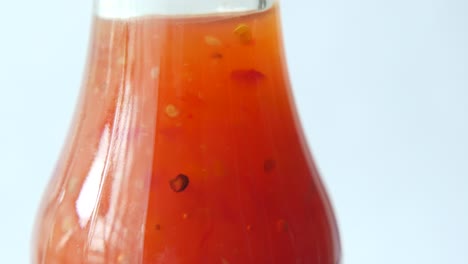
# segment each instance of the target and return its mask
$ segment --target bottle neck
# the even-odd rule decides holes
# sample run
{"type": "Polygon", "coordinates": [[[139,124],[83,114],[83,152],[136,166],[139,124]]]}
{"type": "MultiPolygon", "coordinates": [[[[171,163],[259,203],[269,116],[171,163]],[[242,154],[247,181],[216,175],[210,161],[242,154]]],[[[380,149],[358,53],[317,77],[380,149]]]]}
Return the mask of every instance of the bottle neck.
{"type": "Polygon", "coordinates": [[[95,116],[96,126],[103,126],[109,122],[114,122],[120,118],[137,120],[128,126],[133,132],[147,129],[151,132],[159,115],[162,121],[167,119],[175,122],[175,131],[186,122],[193,122],[205,127],[219,126],[224,127],[225,116],[218,116],[224,113],[237,117],[231,124],[238,123],[238,127],[249,127],[263,119],[263,114],[275,120],[280,118],[278,130],[289,120],[293,129],[296,118],[284,56],[278,5],[274,3],[271,7],[259,12],[219,13],[193,16],[148,16],[129,19],[96,17],[95,21],[83,91],[82,104],[78,114],[82,116],[95,116]],[[200,121],[200,114],[204,119],[200,121]]]}
{"type": "Polygon", "coordinates": [[[95,12],[97,16],[108,18],[132,18],[144,16],[157,15],[199,15],[216,14],[242,12],[260,11],[271,7],[277,0],[195,0],[95,0],[95,12]]]}

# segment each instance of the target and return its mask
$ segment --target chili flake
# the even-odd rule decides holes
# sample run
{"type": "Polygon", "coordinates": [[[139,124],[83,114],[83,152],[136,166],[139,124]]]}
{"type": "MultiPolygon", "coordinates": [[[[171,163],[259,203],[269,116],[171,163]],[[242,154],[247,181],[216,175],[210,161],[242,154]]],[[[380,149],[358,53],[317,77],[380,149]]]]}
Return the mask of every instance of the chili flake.
{"type": "Polygon", "coordinates": [[[173,191],[176,192],[181,192],[185,190],[188,187],[189,183],[189,177],[183,174],[179,174],[177,177],[169,181],[170,186],[173,191]]]}
{"type": "Polygon", "coordinates": [[[223,58],[223,54],[218,52],[214,52],[216,53],[212,53],[211,57],[215,59],[222,59],[223,58]]]}
{"type": "Polygon", "coordinates": [[[166,106],[165,111],[168,116],[172,118],[174,118],[178,116],[179,115],[179,111],[174,105],[170,104],[166,106]]]}
{"type": "Polygon", "coordinates": [[[117,64],[120,65],[126,65],[127,59],[125,56],[122,56],[117,59],[117,64]]]}
{"type": "Polygon", "coordinates": [[[252,33],[250,27],[245,24],[240,24],[234,29],[234,33],[239,37],[240,41],[244,44],[249,44],[252,40],[252,33]]]}
{"type": "Polygon", "coordinates": [[[254,69],[248,69],[246,70],[235,70],[231,72],[231,78],[238,81],[245,81],[252,82],[262,80],[265,76],[263,73],[254,69]]]}
{"type": "Polygon", "coordinates": [[[125,254],[120,254],[117,259],[118,263],[121,264],[130,264],[129,256],[125,254]]]}
{"type": "Polygon", "coordinates": [[[213,36],[207,35],[204,39],[206,44],[210,45],[211,46],[220,46],[222,45],[221,41],[217,38],[213,36]]]}
{"type": "Polygon", "coordinates": [[[70,216],[66,216],[61,225],[61,228],[63,232],[66,232],[72,229],[73,229],[74,224],[73,222],[73,218],[70,216]]]}

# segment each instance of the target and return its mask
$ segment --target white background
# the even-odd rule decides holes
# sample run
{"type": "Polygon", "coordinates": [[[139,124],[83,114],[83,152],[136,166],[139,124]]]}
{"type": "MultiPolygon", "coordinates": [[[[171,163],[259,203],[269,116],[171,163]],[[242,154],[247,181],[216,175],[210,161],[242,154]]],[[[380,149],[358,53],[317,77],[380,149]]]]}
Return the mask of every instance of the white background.
{"type": "MultiPolygon", "coordinates": [[[[341,230],[345,264],[468,264],[468,0],[283,0],[282,4],[283,22],[290,71],[298,106],[309,141],[335,206],[341,230]]],[[[0,241],[1,264],[28,264],[30,234],[38,201],[55,163],[68,128],[81,80],[88,41],[92,1],[24,0],[20,1],[2,1],[0,8],[0,241]]]]}

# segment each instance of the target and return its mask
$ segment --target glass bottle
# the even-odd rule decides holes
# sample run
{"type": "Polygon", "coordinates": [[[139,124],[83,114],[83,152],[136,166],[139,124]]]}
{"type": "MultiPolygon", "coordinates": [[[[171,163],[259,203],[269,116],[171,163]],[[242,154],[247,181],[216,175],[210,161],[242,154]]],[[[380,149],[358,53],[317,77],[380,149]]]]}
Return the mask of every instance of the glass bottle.
{"type": "Polygon", "coordinates": [[[284,54],[278,3],[272,0],[97,0],[87,68],[74,120],[55,172],[46,190],[36,223],[32,260],[33,264],[78,263],[128,264],[267,263],[337,264],[340,258],[338,233],[331,207],[308,149],[296,112],[290,88],[284,54]]]}

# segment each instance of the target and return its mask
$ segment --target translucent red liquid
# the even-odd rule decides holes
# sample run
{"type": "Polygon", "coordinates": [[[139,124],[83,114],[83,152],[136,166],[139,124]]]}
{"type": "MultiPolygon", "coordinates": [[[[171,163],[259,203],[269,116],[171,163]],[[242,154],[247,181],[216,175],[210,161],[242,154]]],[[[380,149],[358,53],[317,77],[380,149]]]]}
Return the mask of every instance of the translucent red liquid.
{"type": "Polygon", "coordinates": [[[264,12],[239,16],[230,15],[189,18],[185,17],[175,18],[154,17],[130,20],[112,20],[96,19],[89,63],[80,101],[67,144],[45,196],[37,222],[33,263],[109,263],[152,264],[239,263],[244,264],[272,263],[335,264],[339,262],[339,244],[334,217],[303,137],[301,128],[297,120],[284,61],[278,11],[276,7],[264,12]]]}

